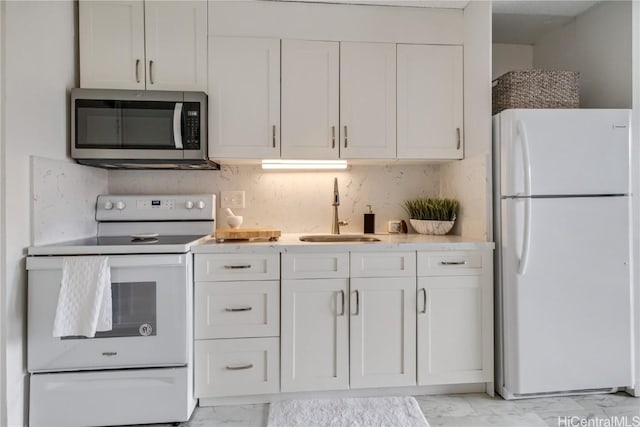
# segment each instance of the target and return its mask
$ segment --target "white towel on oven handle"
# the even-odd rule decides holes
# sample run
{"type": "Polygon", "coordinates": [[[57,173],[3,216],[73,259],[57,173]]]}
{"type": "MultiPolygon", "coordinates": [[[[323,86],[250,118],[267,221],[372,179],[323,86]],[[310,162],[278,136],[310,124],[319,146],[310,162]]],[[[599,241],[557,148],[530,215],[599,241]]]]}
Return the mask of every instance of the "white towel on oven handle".
{"type": "Polygon", "coordinates": [[[112,298],[109,261],[107,256],[76,256],[63,258],[62,279],[53,328],[53,337],[72,336],[79,336],[94,337],[97,331],[107,331],[112,329],[112,298]]]}

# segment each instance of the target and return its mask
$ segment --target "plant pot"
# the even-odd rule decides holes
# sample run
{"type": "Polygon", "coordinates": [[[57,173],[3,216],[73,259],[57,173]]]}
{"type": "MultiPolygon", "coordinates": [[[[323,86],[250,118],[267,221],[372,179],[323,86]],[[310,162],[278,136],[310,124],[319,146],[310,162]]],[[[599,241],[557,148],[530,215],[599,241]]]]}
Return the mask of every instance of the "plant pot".
{"type": "Polygon", "coordinates": [[[455,222],[456,221],[446,221],[424,220],[410,219],[410,223],[416,232],[421,234],[436,235],[444,235],[448,233],[452,228],[455,222]]]}

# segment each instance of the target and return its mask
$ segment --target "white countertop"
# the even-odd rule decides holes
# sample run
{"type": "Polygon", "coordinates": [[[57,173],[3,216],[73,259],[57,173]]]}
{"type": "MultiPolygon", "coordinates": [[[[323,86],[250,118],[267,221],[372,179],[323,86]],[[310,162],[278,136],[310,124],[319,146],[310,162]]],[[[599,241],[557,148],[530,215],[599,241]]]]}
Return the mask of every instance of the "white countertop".
{"type": "Polygon", "coordinates": [[[366,235],[378,238],[380,242],[301,242],[298,237],[311,234],[302,232],[298,234],[289,233],[281,235],[278,241],[227,241],[218,244],[213,238],[192,247],[192,253],[226,253],[235,252],[254,253],[277,252],[313,252],[317,253],[343,251],[369,251],[374,252],[392,250],[400,250],[413,251],[418,250],[441,251],[468,250],[494,250],[494,243],[462,236],[439,236],[416,234],[384,234],[366,235]]]}

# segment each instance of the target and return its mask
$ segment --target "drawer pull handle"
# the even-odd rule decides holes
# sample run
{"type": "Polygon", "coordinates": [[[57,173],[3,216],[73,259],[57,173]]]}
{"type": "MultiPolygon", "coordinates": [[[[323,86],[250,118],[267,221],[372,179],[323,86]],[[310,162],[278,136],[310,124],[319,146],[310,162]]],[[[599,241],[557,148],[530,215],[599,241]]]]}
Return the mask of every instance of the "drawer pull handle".
{"type": "Polygon", "coordinates": [[[465,265],[468,263],[465,261],[441,261],[440,264],[443,265],[447,266],[450,265],[465,265]]]}
{"type": "Polygon", "coordinates": [[[243,264],[241,265],[225,265],[224,268],[227,269],[247,269],[251,268],[251,264],[243,264]]]}
{"type": "Polygon", "coordinates": [[[240,312],[251,311],[253,307],[249,306],[247,307],[239,307],[235,308],[229,307],[225,308],[225,311],[228,312],[240,312]]]}
{"type": "Polygon", "coordinates": [[[244,370],[253,368],[253,364],[249,363],[250,364],[238,365],[227,365],[226,368],[228,370],[244,370]]]}

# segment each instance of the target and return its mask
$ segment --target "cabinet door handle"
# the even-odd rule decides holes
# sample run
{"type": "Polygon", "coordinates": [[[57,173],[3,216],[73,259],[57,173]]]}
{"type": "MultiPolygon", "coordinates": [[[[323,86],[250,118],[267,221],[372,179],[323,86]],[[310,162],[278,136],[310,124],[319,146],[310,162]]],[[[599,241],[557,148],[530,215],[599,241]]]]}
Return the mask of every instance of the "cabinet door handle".
{"type": "Polygon", "coordinates": [[[460,127],[456,128],[457,142],[457,148],[455,149],[459,150],[461,145],[461,138],[460,127]]]}
{"type": "Polygon", "coordinates": [[[423,300],[423,307],[420,311],[421,314],[425,314],[427,311],[427,293],[426,288],[421,288],[420,291],[422,292],[423,300]]]}
{"type": "Polygon", "coordinates": [[[464,261],[441,261],[440,264],[444,266],[457,265],[466,265],[467,263],[467,262],[463,260],[464,261]]]}
{"type": "Polygon", "coordinates": [[[154,84],[153,77],[153,60],[150,60],[149,63],[149,74],[150,84],[154,84]]]}
{"type": "Polygon", "coordinates": [[[335,141],[336,143],[335,136],[335,126],[332,126],[331,131],[332,129],[332,149],[335,149],[335,141]]]}
{"type": "Polygon", "coordinates": [[[272,128],[272,145],[274,149],[276,146],[276,125],[273,125],[272,128]]]}
{"type": "MultiPolygon", "coordinates": [[[[340,290],[336,295],[336,299],[339,294],[340,296],[340,301],[341,299],[340,305],[341,309],[339,313],[338,312],[338,316],[344,316],[345,312],[345,292],[342,290],[340,290]]],[[[338,306],[338,301],[336,301],[336,306],[338,306]]]]}
{"type": "Polygon", "coordinates": [[[238,365],[227,365],[226,368],[228,370],[244,370],[253,368],[253,364],[249,363],[250,364],[238,365]]]}
{"type": "Polygon", "coordinates": [[[345,124],[344,129],[344,147],[347,148],[348,144],[348,134],[347,127],[345,124]]]}
{"type": "Polygon", "coordinates": [[[247,269],[251,268],[251,264],[243,264],[241,265],[225,265],[224,268],[227,269],[247,269]]]}
{"type": "Polygon", "coordinates": [[[356,310],[354,314],[353,312],[351,313],[354,317],[355,316],[359,315],[359,292],[360,291],[356,290],[352,292],[355,294],[356,300],[355,308],[356,310]]]}
{"type": "Polygon", "coordinates": [[[249,306],[247,307],[236,307],[238,308],[229,307],[225,308],[225,311],[228,312],[240,312],[251,311],[252,309],[253,308],[249,306]]]}
{"type": "Polygon", "coordinates": [[[140,83],[139,69],[140,63],[141,62],[140,59],[136,59],[135,71],[136,75],[136,82],[139,83],[140,83]]]}

